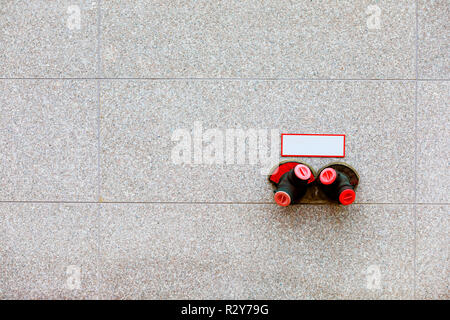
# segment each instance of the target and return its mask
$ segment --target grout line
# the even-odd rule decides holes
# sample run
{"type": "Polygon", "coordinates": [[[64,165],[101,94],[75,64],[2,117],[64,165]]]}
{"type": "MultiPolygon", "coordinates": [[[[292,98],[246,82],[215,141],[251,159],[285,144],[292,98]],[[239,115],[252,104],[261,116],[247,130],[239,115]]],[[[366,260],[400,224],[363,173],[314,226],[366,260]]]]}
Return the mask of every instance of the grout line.
{"type": "Polygon", "coordinates": [[[413,298],[416,299],[417,258],[417,174],[418,140],[418,136],[417,132],[418,128],[418,51],[419,53],[418,46],[419,39],[418,32],[418,0],[415,0],[415,78],[416,76],[415,85],[415,103],[414,126],[414,132],[415,136],[414,139],[415,143],[414,162],[414,205],[413,209],[414,215],[414,233],[413,262],[413,269],[414,273],[413,280],[413,298]]]}
{"type": "Polygon", "coordinates": [[[409,79],[407,78],[403,79],[399,78],[391,79],[388,78],[384,79],[376,79],[364,78],[358,79],[356,78],[352,79],[326,78],[322,79],[306,78],[260,78],[256,77],[252,78],[206,78],[184,77],[174,78],[168,77],[167,78],[161,77],[144,77],[140,78],[130,77],[120,77],[116,78],[110,77],[70,78],[58,78],[28,77],[4,78],[0,77],[0,80],[142,80],[165,81],[186,81],[190,80],[194,81],[198,80],[199,81],[312,81],[316,82],[327,81],[344,81],[351,82],[374,81],[416,81],[423,82],[432,81],[443,82],[450,81],[450,79],[414,79],[416,78],[409,79]]]}
{"type": "MultiPolygon", "coordinates": [[[[101,130],[101,85],[100,81],[103,74],[102,66],[101,49],[101,0],[98,0],[97,5],[97,77],[98,75],[97,82],[97,200],[101,201],[100,200],[101,194],[101,163],[100,159],[101,153],[101,140],[100,136],[101,130]]],[[[96,274],[97,282],[97,300],[101,299],[100,298],[100,274],[101,252],[101,241],[100,237],[101,217],[101,206],[99,203],[97,206],[96,228],[97,240],[96,238],[97,248],[97,259],[96,264],[97,270],[96,274]]]]}
{"type": "Polygon", "coordinates": [[[97,4],[97,73],[99,78],[97,78],[97,198],[99,201],[101,194],[101,172],[100,168],[101,163],[100,159],[101,153],[101,136],[100,138],[101,130],[101,87],[100,78],[103,74],[102,66],[101,51],[101,1],[98,1],[97,4]]]}
{"type": "MultiPolygon", "coordinates": [[[[105,204],[177,204],[182,205],[191,204],[232,205],[230,204],[245,205],[263,205],[267,204],[272,205],[276,204],[273,202],[263,202],[265,201],[257,202],[244,202],[222,201],[213,202],[201,201],[192,202],[190,201],[101,201],[50,201],[28,200],[24,201],[16,200],[7,201],[9,200],[1,200],[0,204],[57,204],[105,204]]],[[[368,202],[366,203],[362,202],[360,203],[354,203],[351,205],[401,205],[444,206],[449,206],[450,203],[413,203],[409,202],[401,203],[373,202],[368,202]]],[[[294,204],[291,206],[314,205],[320,205],[318,206],[334,204],[330,202],[315,203],[300,203],[294,204]]]]}
{"type": "Polygon", "coordinates": [[[101,86],[100,81],[97,81],[97,192],[96,197],[99,201],[101,194],[101,166],[100,168],[101,162],[101,158],[100,160],[101,152],[101,136],[100,138],[101,130],[101,86]]]}

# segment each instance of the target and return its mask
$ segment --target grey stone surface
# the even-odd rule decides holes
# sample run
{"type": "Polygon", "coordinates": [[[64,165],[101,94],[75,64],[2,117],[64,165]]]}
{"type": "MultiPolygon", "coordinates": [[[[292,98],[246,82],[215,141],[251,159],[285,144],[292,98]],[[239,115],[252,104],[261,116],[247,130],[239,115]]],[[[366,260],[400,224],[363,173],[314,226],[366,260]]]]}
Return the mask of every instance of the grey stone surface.
{"type": "Polygon", "coordinates": [[[307,78],[414,78],[415,38],[415,1],[340,1],[328,2],[306,1],[229,1],[225,2],[193,0],[182,2],[160,0],[127,2],[117,1],[103,1],[102,38],[102,58],[106,77],[284,77],[307,78]],[[368,9],[370,5],[378,7],[380,20],[379,29],[374,29],[375,9],[368,9]]]}
{"type": "Polygon", "coordinates": [[[411,205],[356,205],[346,208],[327,205],[305,205],[281,209],[273,205],[226,205],[102,204],[101,223],[102,227],[101,236],[100,298],[119,299],[141,298],[160,299],[188,298],[195,299],[233,298],[240,299],[275,299],[388,298],[411,298],[413,293],[413,213],[411,205]],[[374,270],[379,270],[380,282],[374,281],[374,270]]]}
{"type": "Polygon", "coordinates": [[[11,80],[0,80],[0,147],[0,177],[1,181],[0,200],[9,201],[27,200],[52,201],[58,200],[75,201],[89,201],[96,200],[97,170],[97,124],[96,85],[94,81],[11,80]]]}
{"type": "Polygon", "coordinates": [[[449,23],[450,7],[449,1],[445,0],[435,0],[431,1],[425,0],[419,0],[418,20],[419,22],[418,29],[419,45],[418,70],[420,78],[431,79],[450,79],[450,61],[449,54],[450,50],[449,41],[450,27],[449,23]]]}
{"type": "Polygon", "coordinates": [[[11,1],[3,1],[0,10],[0,30],[2,30],[0,52],[0,78],[21,77],[95,77],[97,72],[97,9],[94,1],[73,1],[67,0],[51,1],[39,0],[11,1]],[[70,6],[78,6],[80,13],[80,28],[74,27],[74,18],[76,13],[70,6]]]}
{"type": "Polygon", "coordinates": [[[417,282],[416,299],[440,299],[447,300],[450,298],[449,289],[450,280],[449,265],[449,253],[450,207],[447,205],[419,205],[417,219],[417,282]]]}
{"type": "MultiPolygon", "coordinates": [[[[261,171],[261,164],[252,165],[247,154],[244,165],[216,164],[195,164],[194,154],[190,156],[191,164],[177,164],[171,156],[179,142],[170,140],[177,129],[185,129],[194,141],[193,130],[195,120],[202,123],[203,131],[216,128],[225,136],[227,129],[277,129],[281,132],[298,133],[346,133],[346,158],[342,159],[355,167],[362,178],[357,195],[357,202],[372,203],[403,203],[413,201],[414,134],[414,83],[395,81],[390,82],[366,81],[361,82],[333,81],[178,81],[115,80],[102,82],[101,164],[102,176],[102,196],[105,201],[141,201],[272,202],[272,189],[262,172],[268,172],[271,166],[277,164],[279,156],[266,171],[261,171]]],[[[316,169],[340,158],[296,158],[308,162],[316,169]]],[[[279,146],[274,146],[275,154],[279,155],[279,146]]],[[[269,139],[270,130],[264,133],[269,139]]]]}
{"type": "MultiPolygon", "coordinates": [[[[0,299],[178,298],[369,299],[449,299],[449,201],[448,194],[449,124],[448,0],[287,1],[127,1],[2,1],[0,8],[0,299]],[[242,164],[195,162],[197,153],[191,148],[190,164],[175,164],[172,154],[178,144],[171,136],[182,131],[193,138],[194,122],[202,124],[203,131],[223,136],[227,129],[262,130],[266,139],[270,129],[293,133],[346,133],[346,161],[356,168],[361,177],[355,204],[346,207],[329,204],[312,187],[301,204],[282,209],[273,203],[272,190],[264,175],[280,159],[277,144],[272,164],[251,163],[247,153],[242,164]],[[80,30],[67,24],[76,23],[71,6],[80,7],[80,30]],[[377,14],[380,9],[380,29],[369,28],[377,14]],[[80,289],[74,280],[80,270],[80,289]],[[63,81],[45,78],[78,78],[63,81]]],[[[298,158],[318,169],[338,158],[298,158]]],[[[204,142],[204,156],[212,144],[204,142]]]]}
{"type": "Polygon", "coordinates": [[[449,131],[450,115],[449,107],[450,95],[450,86],[448,82],[420,82],[418,90],[418,149],[417,160],[418,165],[417,176],[417,198],[418,202],[434,203],[450,203],[450,190],[448,182],[450,179],[449,158],[450,160],[450,135],[449,131]]]}
{"type": "Polygon", "coordinates": [[[72,204],[0,203],[0,299],[89,299],[96,298],[97,288],[98,243],[97,239],[98,205],[72,204]],[[75,270],[79,267],[80,275],[80,287],[76,286],[79,282],[71,280],[77,277],[75,270]]]}

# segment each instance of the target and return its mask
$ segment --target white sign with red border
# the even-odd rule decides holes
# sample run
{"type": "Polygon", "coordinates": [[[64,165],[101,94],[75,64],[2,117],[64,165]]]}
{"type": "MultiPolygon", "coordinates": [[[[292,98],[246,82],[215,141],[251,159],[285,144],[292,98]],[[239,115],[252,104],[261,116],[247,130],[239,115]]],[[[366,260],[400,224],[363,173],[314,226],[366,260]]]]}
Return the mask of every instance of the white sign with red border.
{"type": "Polygon", "coordinates": [[[281,136],[281,157],[345,157],[345,134],[299,134],[283,133],[281,136]]]}

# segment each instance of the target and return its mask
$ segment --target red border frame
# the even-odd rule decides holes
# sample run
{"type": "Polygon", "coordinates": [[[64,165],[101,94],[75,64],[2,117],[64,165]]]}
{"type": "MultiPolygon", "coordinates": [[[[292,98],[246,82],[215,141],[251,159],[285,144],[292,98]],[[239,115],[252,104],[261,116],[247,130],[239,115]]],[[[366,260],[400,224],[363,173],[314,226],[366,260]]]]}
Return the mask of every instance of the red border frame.
{"type": "Polygon", "coordinates": [[[305,134],[285,133],[281,133],[281,157],[315,157],[336,158],[344,158],[345,156],[345,142],[346,138],[345,134],[305,134]],[[343,155],[336,156],[324,155],[284,155],[283,152],[283,137],[284,135],[288,135],[307,136],[342,136],[344,137],[343,150],[343,155]]]}

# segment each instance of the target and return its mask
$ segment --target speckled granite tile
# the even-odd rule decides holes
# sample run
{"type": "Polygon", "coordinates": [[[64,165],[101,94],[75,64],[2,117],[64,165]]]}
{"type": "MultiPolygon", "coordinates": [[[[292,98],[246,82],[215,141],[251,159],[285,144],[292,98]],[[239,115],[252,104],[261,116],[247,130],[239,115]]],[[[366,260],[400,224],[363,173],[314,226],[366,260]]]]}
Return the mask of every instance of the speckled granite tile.
{"type": "Polygon", "coordinates": [[[127,299],[143,298],[154,299],[172,299],[179,298],[202,299],[280,299],[412,298],[413,286],[413,213],[411,205],[356,205],[346,208],[327,205],[306,205],[281,209],[273,205],[224,205],[102,204],[101,258],[100,277],[100,298],[127,299]]]}
{"type": "Polygon", "coordinates": [[[327,2],[282,0],[278,1],[200,1],[194,0],[179,2],[160,0],[148,0],[136,2],[126,2],[115,0],[102,3],[103,14],[102,23],[102,58],[106,77],[284,77],[307,78],[414,78],[415,38],[415,0],[392,1],[339,1],[327,2]]]}
{"type": "Polygon", "coordinates": [[[0,29],[2,33],[0,51],[0,78],[21,77],[95,77],[97,70],[96,56],[97,46],[97,10],[95,2],[85,2],[65,0],[52,1],[38,0],[14,1],[8,0],[2,2],[0,9],[0,29]],[[79,21],[77,15],[79,9],[79,21]]]}
{"type": "Polygon", "coordinates": [[[64,204],[0,203],[0,268],[1,272],[0,287],[0,298],[5,299],[68,299],[95,298],[97,294],[97,278],[96,274],[98,259],[97,223],[98,205],[76,204],[64,204]],[[75,280],[79,271],[79,282],[75,280]]]}
{"type": "Polygon", "coordinates": [[[417,174],[417,201],[429,203],[450,203],[450,190],[448,182],[450,179],[449,158],[450,160],[450,135],[449,131],[450,117],[449,107],[450,95],[450,84],[447,82],[434,81],[432,82],[420,82],[418,89],[418,148],[417,163],[418,167],[417,174]]]}
{"type": "Polygon", "coordinates": [[[418,21],[419,52],[418,63],[419,78],[436,79],[450,79],[450,61],[449,57],[450,47],[450,37],[449,39],[450,29],[449,21],[450,11],[450,5],[448,0],[419,0],[418,21]]]}
{"type": "MultiPolygon", "coordinates": [[[[228,129],[265,130],[260,136],[270,140],[270,130],[275,129],[280,133],[338,133],[347,135],[346,158],[295,158],[307,162],[317,169],[332,161],[343,160],[354,166],[360,174],[361,179],[356,202],[373,203],[412,203],[414,193],[412,169],[414,165],[414,92],[414,82],[390,81],[386,82],[374,81],[214,81],[204,80],[194,81],[176,80],[170,81],[114,80],[103,81],[101,90],[102,100],[101,132],[102,146],[101,162],[102,178],[102,196],[105,201],[185,201],[272,202],[272,188],[263,174],[280,160],[279,135],[275,135],[275,142],[270,149],[274,151],[275,159],[264,172],[259,159],[256,164],[250,164],[250,156],[246,154],[243,165],[237,165],[237,152],[231,153],[235,164],[228,164],[225,155],[215,154],[224,161],[219,164],[195,164],[195,154],[199,154],[193,146],[196,141],[193,131],[196,120],[202,125],[204,134],[208,129],[216,129],[224,137],[228,129]],[[182,138],[188,143],[192,154],[187,158],[191,163],[177,163],[173,155],[181,143],[172,137],[178,130],[184,130],[190,140],[182,138]]],[[[224,138],[224,146],[218,148],[226,153],[228,144],[224,138]]],[[[203,146],[204,154],[211,143],[205,142],[203,146]]],[[[259,150],[266,153],[267,149],[263,147],[259,150]]]]}
{"type": "Polygon", "coordinates": [[[450,239],[449,235],[450,227],[450,206],[430,205],[418,205],[417,210],[417,272],[416,279],[417,283],[416,294],[416,298],[421,299],[441,299],[446,300],[450,299],[450,293],[449,286],[450,282],[449,263],[449,245],[450,239]]]}
{"type": "Polygon", "coordinates": [[[97,118],[96,83],[92,81],[81,81],[47,80],[43,81],[27,80],[0,80],[0,147],[1,151],[0,156],[0,200],[28,200],[46,200],[89,201],[96,200],[97,172],[97,118]]]}

